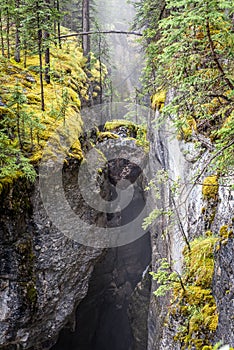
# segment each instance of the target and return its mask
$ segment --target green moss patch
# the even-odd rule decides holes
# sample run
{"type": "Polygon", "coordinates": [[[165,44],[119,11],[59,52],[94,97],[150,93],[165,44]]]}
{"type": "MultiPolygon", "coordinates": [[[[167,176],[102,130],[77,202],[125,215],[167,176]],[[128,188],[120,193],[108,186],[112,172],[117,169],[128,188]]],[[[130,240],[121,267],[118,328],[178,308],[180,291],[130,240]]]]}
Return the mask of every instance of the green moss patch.
{"type": "Polygon", "coordinates": [[[152,95],[151,100],[151,105],[152,109],[160,111],[164,106],[166,98],[166,91],[164,90],[159,89],[156,93],[152,95]]]}
{"type": "Polygon", "coordinates": [[[144,148],[145,152],[149,152],[149,142],[147,139],[147,130],[145,126],[140,124],[136,124],[131,121],[125,120],[113,120],[105,123],[104,130],[107,131],[117,132],[119,128],[124,127],[127,131],[127,137],[133,139],[135,139],[136,143],[137,146],[142,147],[144,148]]]}
{"type": "MultiPolygon", "coordinates": [[[[48,140],[53,144],[50,155],[47,149],[48,157],[57,157],[56,153],[65,152],[65,157],[70,157],[82,159],[83,155],[79,141],[79,137],[82,130],[82,121],[80,113],[81,100],[89,100],[89,85],[91,80],[94,85],[100,83],[100,67],[93,55],[91,71],[86,68],[86,59],[83,55],[81,47],[77,44],[77,40],[72,38],[66,41],[61,49],[56,46],[51,45],[51,55],[50,70],[51,80],[50,84],[44,83],[45,112],[41,110],[41,95],[39,71],[39,58],[35,55],[28,56],[25,67],[24,62],[18,63],[11,59],[0,58],[0,83],[2,87],[1,100],[4,106],[0,106],[0,194],[6,184],[12,184],[17,178],[25,176],[32,180],[36,177],[33,166],[38,164],[41,158],[48,140]],[[60,142],[70,127],[69,140],[71,148],[66,151],[60,142]],[[74,120],[76,120],[76,127],[74,128],[74,120]],[[56,152],[52,151],[56,147],[56,152]]],[[[106,75],[106,68],[102,66],[102,80],[106,75]]]]}
{"type": "Polygon", "coordinates": [[[207,177],[206,177],[203,182],[202,191],[203,198],[208,200],[214,198],[212,199],[217,199],[218,193],[219,188],[218,179],[217,175],[212,175],[207,177]]]}
{"type": "Polygon", "coordinates": [[[174,301],[170,311],[172,317],[180,318],[183,322],[174,339],[181,343],[181,349],[189,349],[194,348],[198,350],[202,350],[206,346],[210,346],[210,342],[218,324],[218,313],[217,313],[215,300],[212,294],[212,281],[214,269],[214,260],[213,251],[218,238],[213,236],[197,238],[190,243],[191,251],[185,248],[184,253],[184,260],[185,262],[184,271],[182,276],[186,290],[182,290],[179,283],[175,283],[174,294],[174,301]]]}

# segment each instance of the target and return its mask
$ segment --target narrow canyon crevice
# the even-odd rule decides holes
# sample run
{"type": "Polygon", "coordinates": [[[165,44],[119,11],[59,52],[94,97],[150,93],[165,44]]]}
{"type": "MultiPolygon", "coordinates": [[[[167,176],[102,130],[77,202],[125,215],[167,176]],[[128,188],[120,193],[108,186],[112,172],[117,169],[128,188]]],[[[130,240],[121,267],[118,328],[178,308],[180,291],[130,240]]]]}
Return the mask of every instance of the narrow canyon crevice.
{"type": "MultiPolygon", "coordinates": [[[[75,329],[71,330],[66,328],[61,331],[57,344],[51,349],[56,350],[135,350],[137,349],[142,350],[147,349],[147,325],[148,308],[150,297],[150,282],[148,281],[141,283],[144,276],[144,272],[151,261],[151,246],[149,233],[143,233],[142,237],[135,241],[126,245],[107,249],[106,253],[102,259],[96,264],[89,283],[89,287],[87,295],[78,306],[76,313],[75,329]],[[134,309],[134,305],[137,304],[137,300],[144,297],[144,303],[139,302],[139,308],[138,310],[134,309]],[[136,327],[141,339],[140,344],[136,338],[136,327]],[[140,308],[147,308],[147,313],[140,309],[140,308]],[[136,326],[136,318],[139,318],[139,322],[136,326]]],[[[145,206],[145,200],[143,190],[143,181],[142,176],[136,166],[128,162],[124,162],[117,159],[115,164],[109,163],[108,178],[112,185],[119,181],[121,174],[125,173],[125,178],[133,182],[135,186],[134,193],[131,203],[120,213],[112,215],[108,215],[109,219],[107,222],[112,228],[114,224],[123,226],[133,220],[136,216],[145,206]],[[122,168],[115,165],[122,164],[122,168]]],[[[108,192],[107,195],[112,196],[116,194],[108,192]]]]}
{"type": "MultiPolygon", "coordinates": [[[[134,290],[137,284],[142,278],[142,273],[150,261],[150,246],[149,235],[147,234],[134,242],[125,246],[116,248],[109,249],[105,257],[96,266],[91,278],[87,295],[78,307],[76,313],[76,328],[74,332],[66,329],[61,332],[58,342],[53,348],[53,350],[109,350],[110,348],[114,350],[133,350],[134,339],[128,312],[129,303],[134,290]]],[[[146,343],[142,350],[147,348],[146,343]]],[[[147,329],[145,329],[145,336],[147,333],[147,329]]],[[[149,287],[148,290],[148,298],[149,296],[149,287]]]]}

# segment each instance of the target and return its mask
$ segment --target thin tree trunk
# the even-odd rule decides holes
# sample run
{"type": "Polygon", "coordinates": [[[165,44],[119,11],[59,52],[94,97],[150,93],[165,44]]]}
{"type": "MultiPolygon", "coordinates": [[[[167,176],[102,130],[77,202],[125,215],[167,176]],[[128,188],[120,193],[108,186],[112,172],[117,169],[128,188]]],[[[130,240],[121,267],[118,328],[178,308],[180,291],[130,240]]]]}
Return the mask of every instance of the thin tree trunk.
{"type": "MultiPolygon", "coordinates": [[[[45,54],[45,80],[47,84],[50,84],[50,43],[49,45],[50,33],[47,31],[45,31],[44,34],[45,43],[46,47],[45,54]]],[[[48,6],[48,10],[47,8],[48,13],[47,17],[48,25],[50,21],[50,15],[49,10],[50,4],[50,0],[45,0],[45,1],[48,6]]]]}
{"type": "Polygon", "coordinates": [[[16,112],[17,118],[17,128],[18,138],[21,151],[23,148],[23,144],[21,136],[20,123],[20,107],[18,102],[17,104],[17,114],[16,112]]]}
{"type": "Polygon", "coordinates": [[[96,34],[122,34],[129,35],[142,36],[144,35],[138,32],[132,31],[113,30],[105,30],[103,31],[84,31],[76,33],[70,34],[68,34],[60,36],[60,39],[71,37],[80,36],[84,36],[96,34]]]}
{"type": "Polygon", "coordinates": [[[98,53],[99,69],[99,73],[100,77],[99,77],[100,93],[100,104],[102,104],[103,100],[102,102],[103,93],[102,76],[102,70],[101,53],[101,37],[99,34],[98,43],[98,53]]]}
{"type": "Polygon", "coordinates": [[[178,222],[178,225],[179,227],[185,242],[188,248],[189,252],[191,251],[191,247],[188,239],[185,232],[182,222],[180,218],[180,215],[174,199],[173,194],[171,194],[171,197],[172,203],[174,207],[178,222]]]}
{"type": "Polygon", "coordinates": [[[24,42],[24,68],[28,67],[27,66],[27,45],[25,40],[24,42]]]}
{"type": "MultiPolygon", "coordinates": [[[[54,35],[55,38],[58,37],[57,32],[57,23],[55,19],[54,19],[53,23],[53,27],[54,35]]],[[[56,0],[53,0],[53,8],[56,9],[57,7],[57,5],[56,0]]],[[[54,41],[55,45],[56,47],[57,45],[57,40],[54,41]]],[[[61,42],[61,39],[60,40],[61,42]]]]}
{"type": "Polygon", "coordinates": [[[2,56],[5,56],[5,49],[4,45],[3,30],[2,15],[1,10],[0,13],[0,30],[1,44],[1,48],[2,56]]]}
{"type": "MultiPolygon", "coordinates": [[[[89,4],[89,0],[83,0],[82,5],[82,31],[84,32],[88,32],[90,31],[89,4]]],[[[84,56],[88,57],[89,56],[90,48],[90,39],[89,35],[83,35],[82,38],[82,44],[83,52],[84,56]]]]}
{"type": "MultiPolygon", "coordinates": [[[[50,84],[50,50],[49,46],[48,46],[45,51],[45,80],[47,84],[50,84]]],[[[44,36],[45,38],[45,40],[49,40],[50,35],[49,34],[47,31],[44,36]]]]}
{"type": "Polygon", "coordinates": [[[20,0],[16,0],[15,3],[15,7],[17,11],[16,14],[15,27],[16,25],[15,42],[15,53],[14,57],[16,62],[20,62],[21,58],[20,57],[20,33],[19,29],[20,21],[19,16],[20,0]]]}
{"type": "MultiPolygon", "coordinates": [[[[59,48],[62,49],[61,36],[61,26],[59,18],[58,21],[57,28],[58,34],[58,36],[59,48]]],[[[57,10],[59,14],[60,11],[60,3],[59,1],[61,0],[57,0],[57,10]]]]}
{"type": "Polygon", "coordinates": [[[7,9],[6,17],[7,17],[6,21],[7,21],[6,27],[6,31],[7,45],[7,58],[10,59],[10,40],[9,36],[10,28],[9,11],[9,9],[7,9]]]}
{"type": "Polygon", "coordinates": [[[38,55],[39,59],[40,75],[40,80],[41,98],[41,110],[44,111],[45,109],[44,94],[43,75],[43,71],[42,52],[42,33],[40,17],[39,10],[40,12],[40,7],[38,2],[38,0],[36,4],[37,10],[37,24],[38,32],[37,30],[38,38],[38,55]]]}
{"type": "Polygon", "coordinates": [[[40,28],[38,31],[38,54],[39,58],[40,74],[40,79],[41,97],[41,110],[43,111],[45,110],[44,95],[44,91],[43,74],[43,70],[42,53],[42,31],[40,28]]]}
{"type": "Polygon", "coordinates": [[[20,38],[19,29],[17,26],[16,30],[15,39],[15,61],[19,63],[21,61],[20,52],[20,38]]]}

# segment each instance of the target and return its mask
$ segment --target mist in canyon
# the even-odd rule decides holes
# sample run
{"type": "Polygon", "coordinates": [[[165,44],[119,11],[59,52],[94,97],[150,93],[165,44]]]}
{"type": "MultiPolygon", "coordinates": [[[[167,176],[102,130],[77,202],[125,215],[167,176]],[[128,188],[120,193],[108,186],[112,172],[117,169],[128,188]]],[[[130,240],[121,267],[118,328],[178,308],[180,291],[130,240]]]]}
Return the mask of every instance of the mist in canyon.
{"type": "MultiPolygon", "coordinates": [[[[123,101],[130,98],[133,102],[136,100],[137,90],[140,89],[140,78],[143,66],[143,58],[140,45],[137,41],[138,37],[134,35],[118,34],[109,34],[105,36],[107,54],[109,57],[107,63],[111,78],[113,90],[113,101],[123,101]]],[[[103,0],[98,2],[97,11],[99,21],[103,30],[117,30],[128,31],[131,27],[135,13],[134,5],[126,0],[115,1],[113,0],[103,0]]]]}

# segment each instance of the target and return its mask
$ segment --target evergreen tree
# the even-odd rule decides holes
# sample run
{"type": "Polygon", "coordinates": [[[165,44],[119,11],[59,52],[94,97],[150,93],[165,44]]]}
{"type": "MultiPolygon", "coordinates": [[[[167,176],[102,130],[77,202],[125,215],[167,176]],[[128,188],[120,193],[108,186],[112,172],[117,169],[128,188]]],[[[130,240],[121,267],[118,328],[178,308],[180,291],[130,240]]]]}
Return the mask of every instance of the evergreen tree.
{"type": "Polygon", "coordinates": [[[155,2],[150,0],[145,0],[138,11],[139,22],[145,26],[144,35],[144,42],[147,48],[146,86],[150,78],[150,89],[152,93],[156,90],[174,91],[174,98],[163,110],[165,114],[173,115],[174,122],[183,135],[185,127],[193,126],[197,131],[211,138],[219,146],[220,154],[227,154],[228,161],[225,166],[220,163],[220,171],[228,171],[233,150],[233,113],[234,97],[233,90],[234,86],[233,77],[234,60],[233,41],[233,5],[231,0],[166,0],[164,12],[165,19],[160,15],[155,2]],[[153,9],[154,17],[147,22],[146,17],[153,9]],[[227,132],[227,124],[229,132],[227,132]]]}

